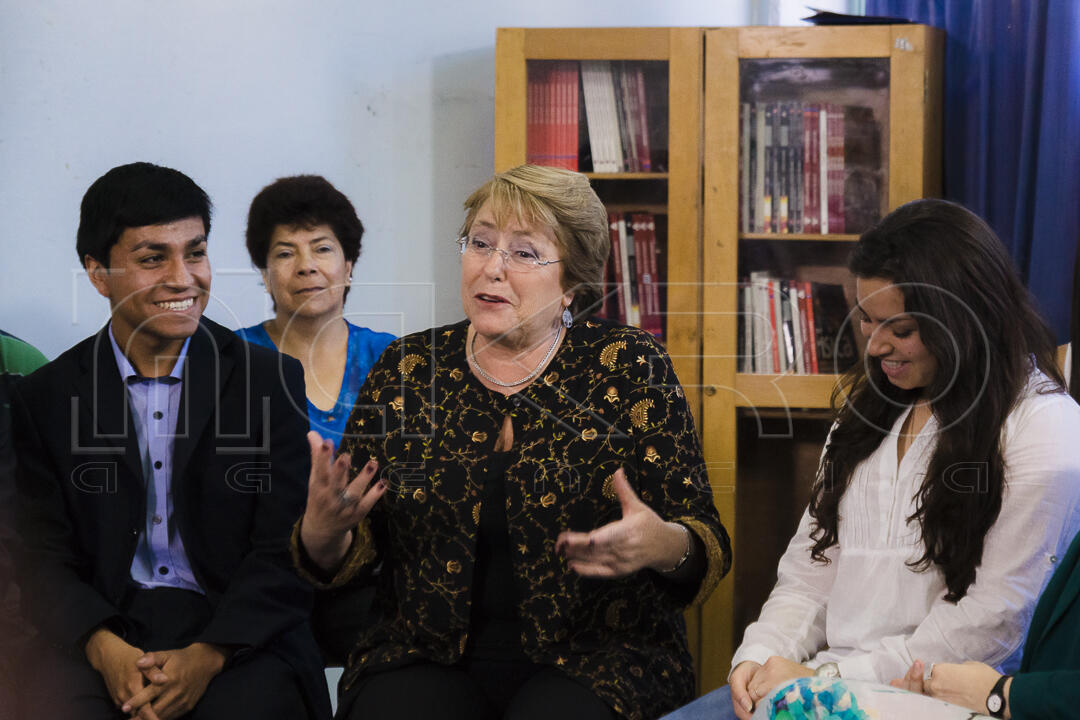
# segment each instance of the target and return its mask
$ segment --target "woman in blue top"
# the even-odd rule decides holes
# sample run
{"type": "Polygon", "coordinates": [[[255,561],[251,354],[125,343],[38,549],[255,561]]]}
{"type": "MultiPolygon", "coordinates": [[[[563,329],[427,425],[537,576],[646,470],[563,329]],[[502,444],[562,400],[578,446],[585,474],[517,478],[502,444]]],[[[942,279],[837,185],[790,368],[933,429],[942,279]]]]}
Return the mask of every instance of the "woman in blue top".
{"type": "Polygon", "coordinates": [[[360,253],[363,227],[349,199],[320,176],[302,175],[278,179],[256,194],[249,211],[246,242],[252,263],[260,269],[266,288],[273,301],[275,316],[268,321],[237,331],[247,341],[275,349],[298,359],[304,367],[307,398],[307,410],[311,428],[338,446],[358,392],[371,367],[394,336],[353,325],[343,317],[344,303],[349,290],[352,268],[360,253]]]}

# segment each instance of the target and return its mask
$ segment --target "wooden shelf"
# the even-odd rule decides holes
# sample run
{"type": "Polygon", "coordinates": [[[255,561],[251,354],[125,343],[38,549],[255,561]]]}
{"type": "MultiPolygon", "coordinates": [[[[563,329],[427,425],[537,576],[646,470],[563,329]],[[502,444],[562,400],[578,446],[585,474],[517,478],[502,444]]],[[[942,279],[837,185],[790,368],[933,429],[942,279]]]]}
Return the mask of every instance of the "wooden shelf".
{"type": "Polygon", "coordinates": [[[779,375],[773,374],[748,374],[738,373],[735,381],[735,407],[789,408],[805,408],[826,409],[831,407],[831,394],[839,377],[831,374],[804,375],[790,374],[779,375]]]}
{"type": "Polygon", "coordinates": [[[668,180],[668,172],[627,172],[607,173],[585,172],[584,175],[591,179],[598,180],[668,180]]]}
{"type": "Polygon", "coordinates": [[[651,213],[655,215],[665,215],[668,211],[667,205],[659,204],[637,203],[605,203],[605,207],[609,212],[616,213],[629,213],[640,212],[651,213]]]}
{"type": "Polygon", "coordinates": [[[737,237],[741,240],[797,241],[853,242],[857,241],[860,236],[856,234],[823,234],[785,233],[740,233],[737,237]]]}

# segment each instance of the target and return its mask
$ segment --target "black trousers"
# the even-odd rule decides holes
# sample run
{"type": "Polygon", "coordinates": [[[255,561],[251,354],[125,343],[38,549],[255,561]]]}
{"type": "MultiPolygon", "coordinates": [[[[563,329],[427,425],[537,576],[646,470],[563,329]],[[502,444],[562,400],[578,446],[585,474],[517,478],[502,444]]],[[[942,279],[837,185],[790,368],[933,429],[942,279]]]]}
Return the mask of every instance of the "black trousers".
{"type": "MultiPolygon", "coordinates": [[[[235,658],[210,683],[194,710],[185,717],[189,720],[233,720],[237,718],[258,718],[262,720],[304,720],[309,716],[295,672],[286,662],[267,651],[254,651],[235,658]]],[[[21,717],[66,720],[117,720],[127,717],[112,702],[103,679],[90,665],[83,654],[62,652],[39,641],[25,659],[21,717]]],[[[191,644],[211,617],[211,609],[203,596],[182,589],[132,590],[122,607],[124,640],[146,651],[178,648],[191,644]]]]}
{"type": "Polygon", "coordinates": [[[453,666],[423,663],[375,673],[362,679],[343,697],[336,720],[617,720],[619,716],[590,690],[554,668],[523,661],[501,661],[466,659],[453,666]]]}

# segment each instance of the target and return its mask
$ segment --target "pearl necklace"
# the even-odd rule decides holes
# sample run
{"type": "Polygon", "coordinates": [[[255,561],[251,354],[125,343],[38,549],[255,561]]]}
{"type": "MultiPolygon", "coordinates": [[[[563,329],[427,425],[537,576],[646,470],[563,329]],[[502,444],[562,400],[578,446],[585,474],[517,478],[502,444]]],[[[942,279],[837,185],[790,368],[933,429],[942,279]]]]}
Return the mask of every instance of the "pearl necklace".
{"type": "Polygon", "coordinates": [[[480,365],[476,358],[475,351],[475,344],[477,333],[474,332],[470,345],[469,352],[469,358],[473,366],[482,377],[495,385],[508,388],[518,386],[530,381],[536,377],[551,357],[561,337],[561,327],[556,333],[553,341],[546,353],[537,366],[528,374],[519,380],[509,383],[500,381],[485,371],[480,365]]]}

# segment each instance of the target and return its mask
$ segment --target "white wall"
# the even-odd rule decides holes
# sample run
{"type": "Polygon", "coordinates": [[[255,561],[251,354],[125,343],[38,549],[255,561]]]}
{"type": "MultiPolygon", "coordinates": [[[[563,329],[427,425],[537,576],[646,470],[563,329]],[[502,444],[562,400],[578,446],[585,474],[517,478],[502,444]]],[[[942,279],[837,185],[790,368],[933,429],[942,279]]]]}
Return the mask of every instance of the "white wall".
{"type": "Polygon", "coordinates": [[[455,237],[465,195],[489,176],[493,165],[494,36],[497,26],[732,25],[750,22],[747,0],[485,0],[476,2],[304,0],[98,0],[0,0],[0,326],[37,346],[50,358],[97,329],[107,316],[107,306],[81,274],[74,248],[80,198],[91,182],[114,165],[142,159],[182,169],[207,190],[217,207],[209,245],[215,276],[209,316],[233,328],[268,318],[268,303],[249,264],[242,242],[247,205],[257,190],[277,176],[302,172],[321,173],[352,199],[368,231],[347,310],[363,324],[401,334],[460,318],[455,237]]]}

